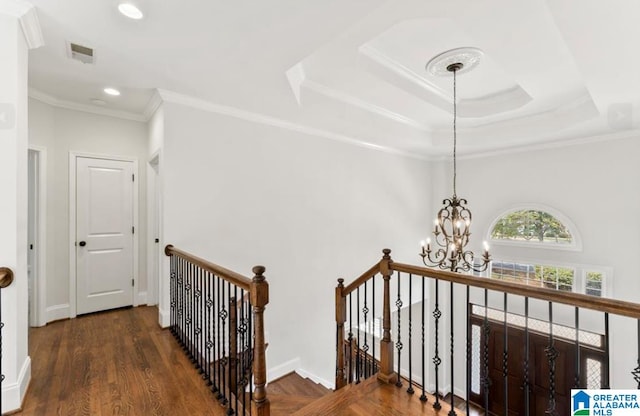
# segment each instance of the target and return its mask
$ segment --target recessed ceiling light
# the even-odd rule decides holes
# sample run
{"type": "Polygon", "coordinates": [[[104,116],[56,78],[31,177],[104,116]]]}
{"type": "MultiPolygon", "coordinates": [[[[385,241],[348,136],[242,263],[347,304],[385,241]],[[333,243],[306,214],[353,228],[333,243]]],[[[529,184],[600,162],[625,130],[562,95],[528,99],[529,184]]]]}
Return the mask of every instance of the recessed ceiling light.
{"type": "Polygon", "coordinates": [[[103,100],[95,98],[94,98],[89,101],[95,105],[99,105],[101,106],[106,105],[106,102],[103,100]]]}
{"type": "Polygon", "coordinates": [[[106,94],[113,96],[119,96],[121,93],[117,89],[108,87],[103,90],[106,94]]]}
{"type": "Polygon", "coordinates": [[[138,7],[131,3],[121,3],[118,5],[118,9],[123,15],[132,19],[139,20],[143,18],[144,16],[142,12],[138,7]]]}

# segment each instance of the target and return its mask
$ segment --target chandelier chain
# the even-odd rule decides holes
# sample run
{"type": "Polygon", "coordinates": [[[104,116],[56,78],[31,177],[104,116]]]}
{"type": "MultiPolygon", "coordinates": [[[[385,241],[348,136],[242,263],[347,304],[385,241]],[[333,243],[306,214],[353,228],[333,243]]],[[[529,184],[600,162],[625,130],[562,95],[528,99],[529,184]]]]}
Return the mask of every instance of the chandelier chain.
{"type": "Polygon", "coordinates": [[[453,193],[454,199],[457,195],[456,189],[457,167],[456,155],[457,141],[457,85],[457,76],[456,78],[457,69],[455,69],[451,72],[453,72],[453,126],[453,139],[454,143],[453,148],[453,193]]]}

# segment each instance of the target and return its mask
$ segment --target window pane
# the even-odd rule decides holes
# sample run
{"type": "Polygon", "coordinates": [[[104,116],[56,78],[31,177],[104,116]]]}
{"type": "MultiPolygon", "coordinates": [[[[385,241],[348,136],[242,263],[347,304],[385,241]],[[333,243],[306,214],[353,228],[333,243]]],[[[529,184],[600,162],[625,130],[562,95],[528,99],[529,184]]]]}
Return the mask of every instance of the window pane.
{"type": "Polygon", "coordinates": [[[498,220],[491,233],[492,239],[528,242],[563,244],[571,244],[573,239],[569,230],[564,224],[552,215],[546,212],[538,210],[520,210],[507,214],[498,220]]]}
{"type": "Polygon", "coordinates": [[[602,291],[603,273],[599,272],[586,272],[586,294],[597,296],[602,296],[602,291]]]}
{"type": "Polygon", "coordinates": [[[600,361],[589,358],[586,361],[587,372],[586,377],[587,385],[587,389],[601,389],[602,371],[602,364],[600,361]]]}
{"type": "Polygon", "coordinates": [[[481,333],[481,327],[477,325],[472,325],[472,347],[471,352],[472,356],[471,358],[472,362],[471,375],[471,391],[476,394],[480,394],[480,361],[481,333]]]}

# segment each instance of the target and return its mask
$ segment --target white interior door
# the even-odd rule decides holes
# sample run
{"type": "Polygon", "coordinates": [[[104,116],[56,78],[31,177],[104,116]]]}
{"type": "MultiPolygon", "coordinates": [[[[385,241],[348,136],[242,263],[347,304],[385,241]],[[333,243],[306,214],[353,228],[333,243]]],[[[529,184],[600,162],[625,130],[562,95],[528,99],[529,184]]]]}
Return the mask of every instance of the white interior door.
{"type": "Polygon", "coordinates": [[[77,313],[81,314],[132,305],[133,299],[133,162],[83,157],[77,157],[76,164],[76,273],[77,313]]]}

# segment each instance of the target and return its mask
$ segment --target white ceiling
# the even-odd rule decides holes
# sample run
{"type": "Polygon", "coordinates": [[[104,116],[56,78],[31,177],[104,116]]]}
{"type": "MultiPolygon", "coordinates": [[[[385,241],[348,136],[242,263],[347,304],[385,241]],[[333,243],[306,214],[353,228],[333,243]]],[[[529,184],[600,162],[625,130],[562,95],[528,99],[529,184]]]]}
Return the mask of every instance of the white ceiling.
{"type": "Polygon", "coordinates": [[[238,0],[230,2],[215,0],[135,0],[146,16],[138,22],[119,15],[116,0],[30,0],[36,7],[46,45],[30,52],[30,85],[34,94],[89,107],[92,99],[104,100],[106,110],[142,115],[155,89],[166,90],[320,130],[402,152],[426,156],[449,153],[452,142],[452,79],[430,76],[424,69],[428,59],[451,48],[478,47],[485,53],[479,67],[458,77],[459,116],[459,147],[463,153],[596,136],[617,135],[639,127],[640,81],[638,43],[640,39],[640,3],[636,0],[388,0],[238,0]],[[96,63],[89,65],[70,60],[65,49],[68,41],[95,48],[96,63]],[[121,89],[121,97],[109,97],[101,91],[106,85],[121,89]]]}

